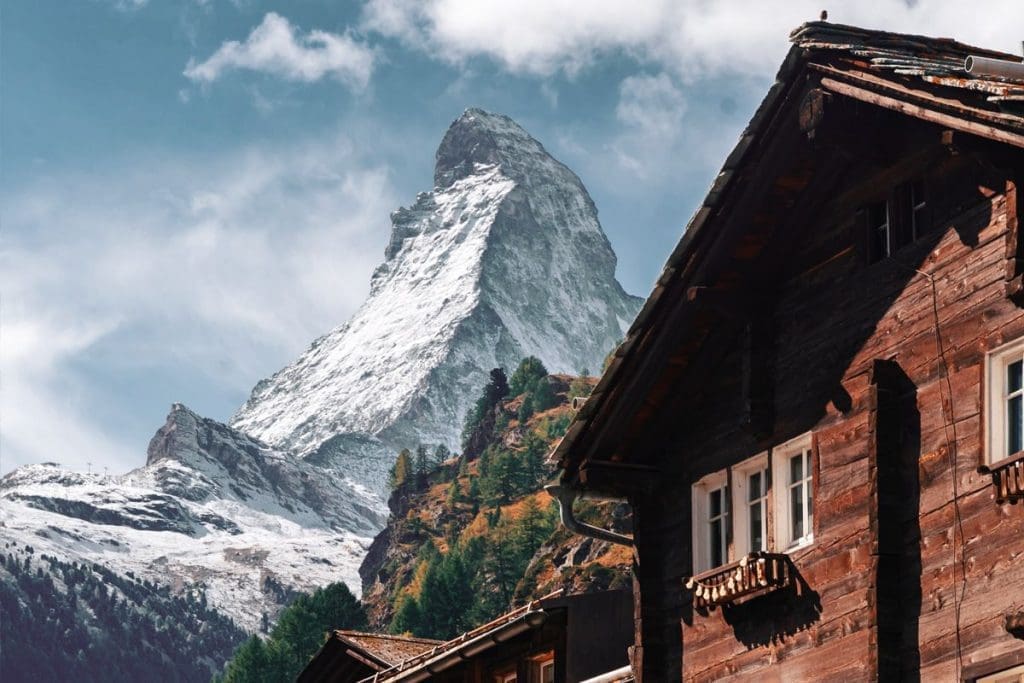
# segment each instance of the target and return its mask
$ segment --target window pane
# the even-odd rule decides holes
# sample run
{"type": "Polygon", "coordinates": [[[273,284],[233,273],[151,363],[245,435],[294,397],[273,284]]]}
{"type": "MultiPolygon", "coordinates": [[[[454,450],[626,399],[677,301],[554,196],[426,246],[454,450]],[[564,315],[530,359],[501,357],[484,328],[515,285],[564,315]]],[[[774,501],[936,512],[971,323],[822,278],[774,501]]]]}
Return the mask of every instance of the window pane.
{"type": "Polygon", "coordinates": [[[761,502],[756,502],[750,506],[749,510],[750,548],[751,552],[764,550],[762,534],[762,521],[763,511],[761,502]]]}
{"type": "Polygon", "coordinates": [[[709,492],[709,516],[713,518],[721,515],[722,510],[721,489],[717,489],[709,492]]]}
{"type": "Polygon", "coordinates": [[[1012,363],[1007,366],[1007,394],[1015,392],[1021,389],[1022,385],[1022,370],[1024,370],[1024,361],[1019,360],[1012,363]]]}
{"type": "Polygon", "coordinates": [[[790,484],[795,484],[803,479],[803,452],[790,458],[790,484]]]}
{"type": "Polygon", "coordinates": [[[710,553],[711,567],[715,567],[720,566],[723,562],[724,553],[722,527],[722,520],[720,518],[713,520],[710,524],[710,553]]]}
{"type": "Polygon", "coordinates": [[[761,472],[757,472],[750,475],[748,480],[749,484],[748,487],[749,493],[748,500],[752,501],[756,500],[762,496],[761,487],[762,489],[761,483],[762,481],[761,472]]]}
{"type": "Polygon", "coordinates": [[[813,530],[813,491],[810,481],[805,485],[807,512],[807,533],[810,534],[813,530]]]}
{"type": "Polygon", "coordinates": [[[869,238],[871,243],[869,247],[870,260],[876,260],[888,256],[891,250],[888,208],[887,202],[880,202],[869,206],[868,211],[868,218],[870,231],[869,238]]]}
{"type": "Polygon", "coordinates": [[[790,490],[791,499],[790,504],[791,532],[791,537],[794,542],[804,536],[803,511],[803,484],[794,485],[790,490]]]}
{"type": "Polygon", "coordinates": [[[1022,401],[1022,395],[1012,397],[1007,401],[1008,441],[1008,451],[1006,455],[1012,455],[1024,449],[1024,417],[1022,401]]]}

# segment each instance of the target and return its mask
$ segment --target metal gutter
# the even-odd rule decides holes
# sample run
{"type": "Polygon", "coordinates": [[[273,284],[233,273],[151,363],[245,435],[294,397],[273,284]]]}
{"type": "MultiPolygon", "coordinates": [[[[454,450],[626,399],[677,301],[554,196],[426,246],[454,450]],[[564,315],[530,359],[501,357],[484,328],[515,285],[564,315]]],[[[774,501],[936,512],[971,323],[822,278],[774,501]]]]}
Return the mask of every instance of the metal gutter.
{"type": "MultiPolygon", "coordinates": [[[[635,544],[632,537],[614,532],[581,522],[574,517],[573,504],[585,492],[563,485],[545,485],[545,491],[559,503],[560,521],[565,528],[579,535],[630,547],[635,544]]],[[[621,500],[612,498],[602,497],[601,500],[621,500]]]]}

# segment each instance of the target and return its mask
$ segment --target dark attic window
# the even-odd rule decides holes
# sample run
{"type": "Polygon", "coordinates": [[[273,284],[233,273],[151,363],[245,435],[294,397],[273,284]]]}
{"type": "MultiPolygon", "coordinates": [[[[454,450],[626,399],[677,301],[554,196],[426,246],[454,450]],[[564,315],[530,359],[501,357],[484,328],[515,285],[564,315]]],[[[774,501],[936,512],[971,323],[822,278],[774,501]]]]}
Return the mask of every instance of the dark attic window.
{"type": "Polygon", "coordinates": [[[866,261],[870,264],[891,256],[892,254],[930,232],[932,225],[929,215],[926,185],[923,180],[918,179],[898,186],[884,199],[866,205],[860,210],[858,223],[864,236],[866,261]]]}

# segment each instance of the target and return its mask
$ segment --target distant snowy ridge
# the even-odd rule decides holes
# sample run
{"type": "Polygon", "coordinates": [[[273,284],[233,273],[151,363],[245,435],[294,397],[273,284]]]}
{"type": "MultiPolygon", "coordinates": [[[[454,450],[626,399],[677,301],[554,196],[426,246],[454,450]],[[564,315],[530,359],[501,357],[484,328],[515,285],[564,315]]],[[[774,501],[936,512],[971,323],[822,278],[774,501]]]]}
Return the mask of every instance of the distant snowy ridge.
{"type": "Polygon", "coordinates": [[[356,569],[374,532],[382,525],[386,513],[376,496],[314,465],[273,450],[258,441],[176,404],[150,445],[147,465],[122,476],[75,473],[51,464],[24,466],[0,479],[0,521],[5,539],[66,561],[99,563],[125,576],[128,572],[166,586],[204,586],[210,603],[251,631],[257,629],[264,611],[271,619],[293,591],[308,591],[340,579],[357,590],[359,583],[356,569]]]}
{"type": "Polygon", "coordinates": [[[351,320],[316,341],[297,361],[256,386],[249,400],[231,420],[231,425],[266,442],[345,472],[360,472],[360,481],[382,493],[386,474],[397,448],[423,443],[455,446],[465,413],[492,367],[513,368],[525,355],[537,355],[551,371],[577,372],[584,367],[596,370],[632,320],[642,301],[625,293],[615,279],[615,256],[600,226],[594,204],[577,176],[555,159],[519,125],[507,117],[471,108],[452,124],[438,149],[433,191],[418,194],[415,205],[392,212],[392,233],[383,264],[374,272],[369,297],[351,320]]]}

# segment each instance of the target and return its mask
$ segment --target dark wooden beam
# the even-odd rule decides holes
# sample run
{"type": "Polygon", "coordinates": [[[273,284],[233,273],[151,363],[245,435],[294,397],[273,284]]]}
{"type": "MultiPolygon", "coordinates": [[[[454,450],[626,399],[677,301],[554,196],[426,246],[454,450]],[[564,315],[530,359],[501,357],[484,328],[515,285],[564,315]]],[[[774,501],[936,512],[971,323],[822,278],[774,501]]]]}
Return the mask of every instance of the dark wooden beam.
{"type": "Polygon", "coordinates": [[[649,495],[656,489],[661,478],[659,470],[654,467],[637,464],[606,461],[590,460],[579,470],[579,481],[588,490],[597,491],[611,495],[625,497],[649,495]]]}

